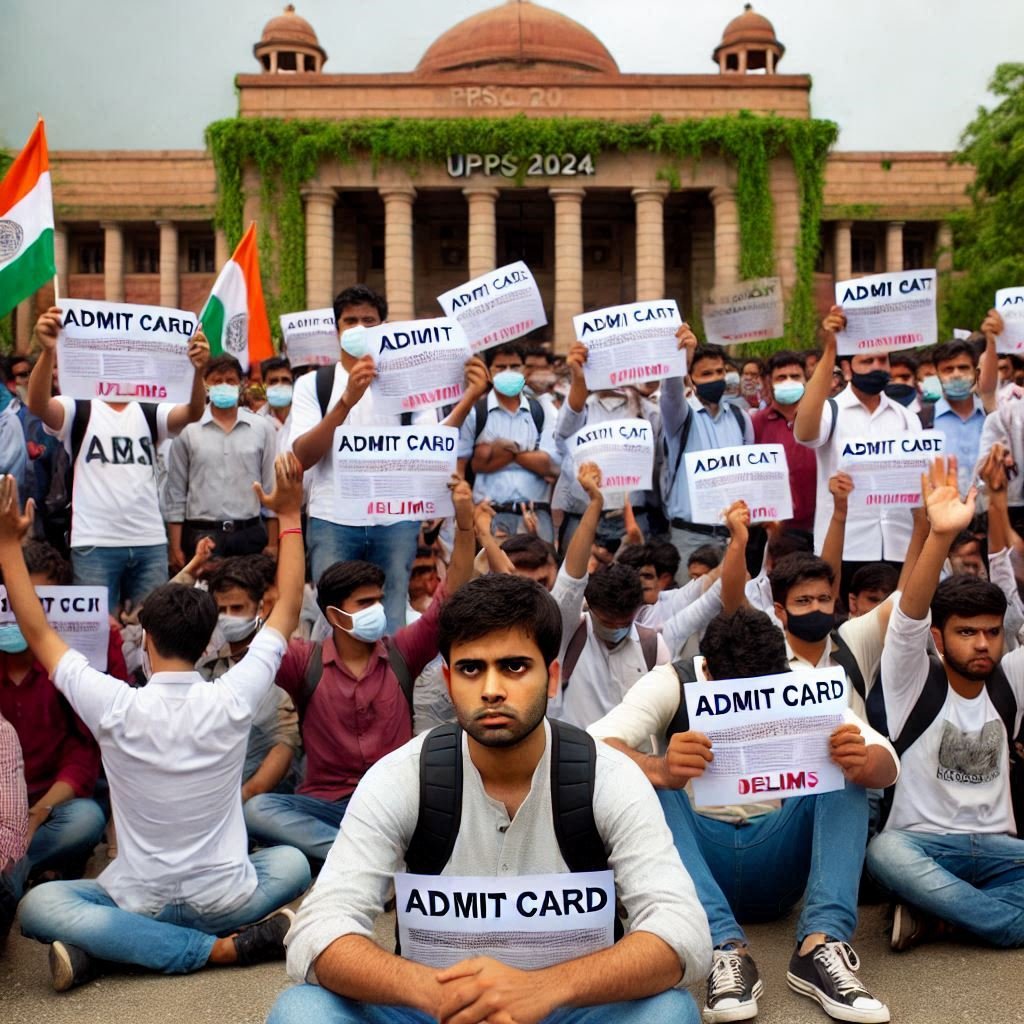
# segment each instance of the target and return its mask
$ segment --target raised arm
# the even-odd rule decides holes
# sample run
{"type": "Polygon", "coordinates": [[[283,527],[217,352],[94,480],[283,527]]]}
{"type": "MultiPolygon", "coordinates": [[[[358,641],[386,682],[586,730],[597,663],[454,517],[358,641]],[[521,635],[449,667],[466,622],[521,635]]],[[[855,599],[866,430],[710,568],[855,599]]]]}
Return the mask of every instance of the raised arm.
{"type": "Polygon", "coordinates": [[[170,435],[177,435],[188,423],[198,421],[204,413],[206,398],[206,392],[203,372],[210,358],[209,342],[200,329],[191,337],[188,347],[188,357],[194,369],[192,388],[189,403],[175,406],[167,417],[167,430],[170,435]]]}
{"type": "Polygon", "coordinates": [[[475,507],[474,514],[474,526],[477,540],[485,553],[492,573],[514,574],[515,568],[510,558],[501,548],[497,539],[492,532],[492,525],[495,513],[490,501],[486,500],[475,507]]]}
{"type": "Polygon", "coordinates": [[[840,470],[829,479],[829,490],[833,497],[833,513],[823,543],[820,557],[832,567],[834,575],[833,590],[834,597],[839,595],[842,570],[842,558],[845,542],[845,534],[849,495],[852,491],[854,486],[852,478],[840,470]]]}
{"type": "Polygon", "coordinates": [[[588,351],[585,345],[577,340],[570,348],[566,358],[566,364],[570,370],[571,382],[566,404],[573,413],[581,414],[590,393],[585,381],[584,365],[587,359],[588,351]]]}
{"type": "Polygon", "coordinates": [[[276,514],[280,526],[279,549],[276,584],[280,595],[265,625],[275,630],[287,641],[298,624],[302,603],[305,578],[305,557],[300,517],[303,495],[301,466],[295,456],[289,453],[278,456],[275,461],[276,486],[271,494],[267,495],[259,483],[254,483],[253,488],[262,505],[276,514]]]}
{"type": "Polygon", "coordinates": [[[444,420],[442,425],[460,428],[477,401],[486,394],[489,382],[487,367],[479,356],[473,356],[465,364],[465,386],[463,396],[444,420]]]}
{"type": "Polygon", "coordinates": [[[746,551],[749,535],[750,512],[746,502],[741,500],[735,502],[725,511],[724,516],[730,535],[730,541],[722,561],[721,588],[722,614],[731,615],[745,603],[745,586],[747,581],[746,562],[746,551]]]}
{"type": "Polygon", "coordinates": [[[794,436],[798,442],[805,443],[815,442],[820,434],[822,412],[831,389],[836,357],[836,332],[843,330],[847,324],[841,306],[833,305],[824,320],[822,326],[824,337],[823,352],[807,385],[803,398],[800,402],[794,424],[794,436]]]}
{"type": "MultiPolygon", "coordinates": [[[[685,397],[682,377],[667,378],[662,382],[660,408],[665,438],[677,436],[679,434],[691,412],[689,404],[685,397]]],[[[688,373],[692,362],[692,357],[697,345],[697,338],[687,323],[683,323],[676,332],[678,347],[686,351],[686,362],[688,373]]]]}
{"type": "Polygon", "coordinates": [[[316,425],[293,440],[292,449],[304,470],[308,470],[319,462],[330,449],[336,429],[344,423],[351,411],[362,397],[375,376],[376,372],[372,356],[364,355],[357,360],[349,373],[346,387],[338,403],[326,413],[316,425]]]}
{"type": "Polygon", "coordinates": [[[563,568],[567,575],[576,580],[583,579],[587,574],[589,560],[603,508],[603,495],[600,489],[601,470],[593,461],[581,464],[577,472],[577,480],[589,499],[589,503],[569,544],[564,557],[563,568]]]}
{"type": "Polygon", "coordinates": [[[52,394],[56,344],[61,325],[61,310],[54,305],[39,317],[33,332],[33,339],[40,348],[40,354],[30,374],[27,401],[28,408],[35,415],[52,431],[59,432],[64,423],[64,407],[52,394]]]}
{"type": "Polygon", "coordinates": [[[472,577],[475,552],[474,511],[471,486],[457,474],[453,474],[449,486],[452,492],[452,498],[455,511],[455,535],[452,553],[445,579],[445,591],[450,596],[472,577]]]}
{"type": "Polygon", "coordinates": [[[998,369],[997,339],[1004,327],[1003,319],[997,310],[991,308],[981,326],[981,331],[985,338],[985,348],[980,357],[978,389],[986,414],[994,411],[997,405],[998,369]]]}

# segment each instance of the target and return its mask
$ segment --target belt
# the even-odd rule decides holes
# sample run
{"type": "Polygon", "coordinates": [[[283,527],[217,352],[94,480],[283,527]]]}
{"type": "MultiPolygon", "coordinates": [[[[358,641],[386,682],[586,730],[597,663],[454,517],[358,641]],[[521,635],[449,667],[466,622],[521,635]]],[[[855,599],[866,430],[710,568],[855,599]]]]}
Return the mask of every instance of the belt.
{"type": "Polygon", "coordinates": [[[256,526],[261,523],[261,517],[257,516],[246,520],[207,521],[191,520],[186,520],[184,525],[192,530],[229,532],[235,532],[256,526]]]}
{"type": "MultiPolygon", "coordinates": [[[[603,510],[600,516],[601,520],[616,519],[621,519],[624,515],[624,509],[603,510]]],[[[582,513],[572,512],[567,511],[564,516],[578,519],[582,519],[582,513]]]]}
{"type": "MultiPolygon", "coordinates": [[[[492,503],[491,506],[496,513],[510,513],[521,514],[523,507],[529,508],[530,502],[518,502],[492,503]]],[[[538,502],[533,502],[533,511],[539,511],[550,512],[551,508],[550,503],[538,502]]]]}
{"type": "Polygon", "coordinates": [[[671,519],[671,526],[674,528],[711,536],[728,536],[728,528],[721,526],[693,523],[676,518],[671,519]]]}

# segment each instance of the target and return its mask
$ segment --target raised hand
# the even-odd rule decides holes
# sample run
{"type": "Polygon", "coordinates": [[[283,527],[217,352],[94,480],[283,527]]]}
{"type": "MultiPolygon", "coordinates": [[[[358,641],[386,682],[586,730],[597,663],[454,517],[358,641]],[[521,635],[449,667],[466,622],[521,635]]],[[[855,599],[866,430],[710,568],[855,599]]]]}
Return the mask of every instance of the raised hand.
{"type": "Polygon", "coordinates": [[[350,411],[363,396],[376,374],[373,356],[365,355],[356,360],[349,373],[348,380],[342,398],[344,404],[350,411]]]}
{"type": "Polygon", "coordinates": [[[42,349],[52,351],[56,346],[58,335],[62,325],[61,321],[62,311],[58,306],[52,306],[38,318],[33,331],[33,337],[42,349]]]}
{"type": "Polygon", "coordinates": [[[487,392],[490,382],[489,374],[485,362],[478,356],[473,356],[464,364],[465,376],[465,392],[477,398],[481,397],[487,392]]]}
{"type": "Polygon", "coordinates": [[[1003,331],[1004,327],[1004,322],[999,312],[994,308],[989,310],[980,328],[981,332],[985,335],[986,339],[998,337],[1003,331]]]}
{"type": "Polygon", "coordinates": [[[539,522],[535,510],[533,500],[528,503],[524,502],[520,502],[520,511],[523,521],[523,525],[526,531],[535,536],[538,534],[539,522]]]}
{"type": "Polygon", "coordinates": [[[998,443],[993,445],[979,470],[979,475],[990,495],[1005,492],[1007,485],[1007,463],[1008,449],[998,443]]]}
{"type": "Polygon", "coordinates": [[[570,371],[573,381],[584,382],[584,364],[586,363],[588,355],[588,348],[581,342],[577,341],[572,344],[566,358],[566,364],[570,371]]]}
{"type": "Polygon", "coordinates": [[[687,322],[680,325],[675,334],[677,341],[677,347],[681,350],[685,350],[688,368],[691,363],[693,354],[698,345],[698,340],[687,322]]]}
{"type": "Polygon", "coordinates": [[[849,496],[854,488],[853,479],[846,473],[838,470],[829,480],[829,490],[833,497],[835,511],[843,514],[847,513],[849,496]]]}
{"type": "Polygon", "coordinates": [[[459,474],[452,474],[448,486],[451,492],[455,513],[456,524],[459,529],[466,530],[473,529],[475,516],[471,486],[459,474]]]}
{"type": "Polygon", "coordinates": [[[201,323],[188,343],[188,357],[194,368],[201,373],[210,359],[210,348],[208,340],[203,332],[201,323]]]}
{"type": "Polygon", "coordinates": [[[960,498],[957,474],[957,462],[955,456],[950,456],[948,461],[941,457],[935,459],[928,473],[922,474],[922,498],[933,533],[953,537],[969,525],[975,513],[976,489],[972,486],[965,500],[960,498]]]}
{"type": "Polygon", "coordinates": [[[494,509],[489,499],[485,499],[474,507],[474,526],[479,537],[486,537],[491,535],[492,529],[492,524],[496,514],[494,509]]]}
{"type": "Polygon", "coordinates": [[[20,513],[17,483],[12,475],[5,475],[0,480],[0,542],[12,542],[20,545],[31,526],[34,518],[34,499],[28,499],[24,513],[20,513]]]}
{"type": "Polygon", "coordinates": [[[584,462],[579,467],[577,473],[577,482],[591,500],[604,499],[600,488],[601,478],[601,470],[595,462],[584,462]]]}
{"type": "Polygon", "coordinates": [[[732,540],[744,546],[749,540],[750,511],[746,502],[741,499],[732,503],[729,508],[723,511],[723,515],[732,540]]]}
{"type": "Polygon", "coordinates": [[[845,315],[841,306],[833,305],[824,319],[822,325],[822,329],[827,340],[831,339],[834,343],[834,335],[845,330],[847,321],[845,315]]]}
{"type": "Polygon", "coordinates": [[[275,486],[270,495],[266,494],[259,483],[253,483],[253,489],[261,504],[271,511],[275,512],[278,516],[293,515],[298,516],[301,510],[303,495],[302,479],[303,473],[301,464],[292,453],[284,453],[276,457],[274,465],[275,471],[275,486]]]}

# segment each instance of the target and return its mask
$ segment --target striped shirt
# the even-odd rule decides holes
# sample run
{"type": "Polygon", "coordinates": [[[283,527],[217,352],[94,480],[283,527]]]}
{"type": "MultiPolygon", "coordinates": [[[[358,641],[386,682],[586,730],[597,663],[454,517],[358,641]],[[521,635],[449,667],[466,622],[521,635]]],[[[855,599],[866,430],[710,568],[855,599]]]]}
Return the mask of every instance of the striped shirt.
{"type": "Polygon", "coordinates": [[[0,715],[0,872],[21,859],[26,853],[28,841],[28,801],[21,748],[15,728],[0,715]]]}

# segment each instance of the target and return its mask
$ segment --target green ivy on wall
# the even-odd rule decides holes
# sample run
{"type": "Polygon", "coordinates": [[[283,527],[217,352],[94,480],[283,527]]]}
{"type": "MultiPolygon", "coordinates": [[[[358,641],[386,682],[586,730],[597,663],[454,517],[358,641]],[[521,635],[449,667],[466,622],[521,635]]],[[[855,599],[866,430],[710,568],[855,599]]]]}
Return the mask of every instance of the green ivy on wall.
{"type": "MultiPolygon", "coordinates": [[[[742,114],[671,122],[657,116],[641,123],[575,118],[458,118],[424,119],[383,118],[342,121],[233,118],[212,123],[205,132],[219,182],[217,219],[232,246],[242,237],[245,199],[243,176],[246,165],[253,165],[260,178],[261,217],[268,230],[262,230],[261,260],[271,321],[276,331],[276,314],[305,308],[305,222],[300,187],[315,177],[321,162],[333,158],[345,164],[369,156],[374,169],[387,160],[414,168],[438,163],[457,153],[506,153],[518,158],[521,169],[532,154],[599,154],[610,151],[648,151],[670,158],[671,164],[658,175],[679,188],[679,161],[719,153],[737,169],[736,195],[741,246],[740,273],[743,279],[774,274],[774,211],[770,179],[770,161],[783,152],[791,157],[799,186],[800,228],[796,253],[796,282],[790,297],[785,342],[808,347],[814,340],[813,270],[819,250],[825,160],[838,131],[834,122],[742,114]]],[[[779,347],[779,340],[760,347],[779,347]]]]}

